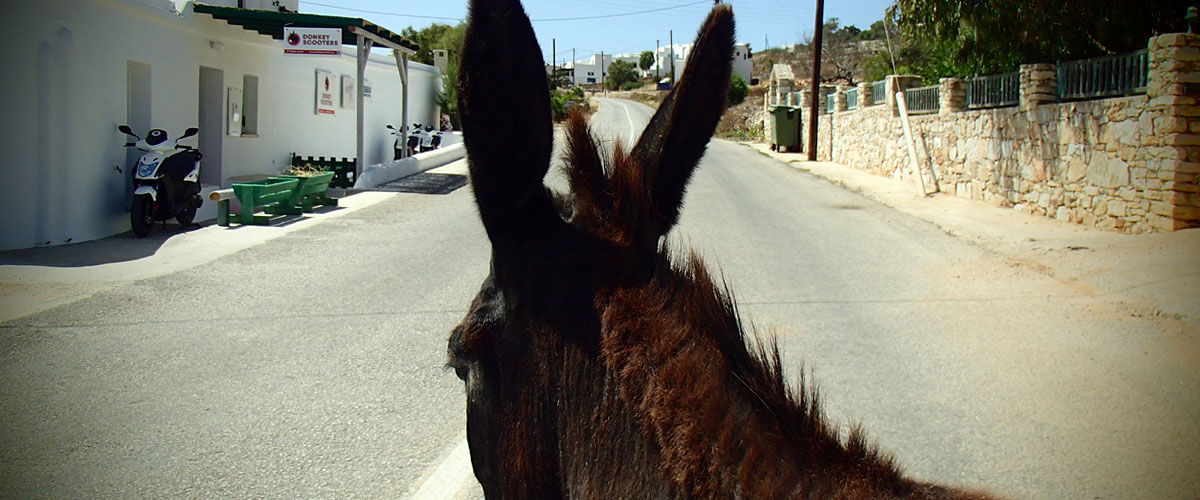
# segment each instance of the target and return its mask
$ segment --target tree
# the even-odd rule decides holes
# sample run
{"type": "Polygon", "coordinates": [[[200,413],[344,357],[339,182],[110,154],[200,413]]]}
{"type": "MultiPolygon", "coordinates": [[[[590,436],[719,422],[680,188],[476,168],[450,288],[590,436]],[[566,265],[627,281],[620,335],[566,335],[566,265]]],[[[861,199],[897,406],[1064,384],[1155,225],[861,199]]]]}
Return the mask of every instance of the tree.
{"type": "Polygon", "coordinates": [[[464,22],[454,26],[436,23],[418,30],[410,26],[403,29],[400,35],[419,44],[419,50],[411,59],[431,66],[434,62],[432,49],[446,49],[450,58],[456,57],[462,44],[466,26],[464,22]]]}
{"type": "Polygon", "coordinates": [[[1148,38],[1157,34],[1184,31],[1186,26],[1183,16],[1192,0],[1157,0],[1154,7],[1132,5],[1124,0],[1028,0],[1012,2],[998,2],[990,0],[898,0],[889,13],[914,48],[924,51],[932,63],[926,66],[944,68],[949,72],[937,76],[965,76],[1013,71],[1021,64],[1086,58],[1099,55],[1123,53],[1146,48],[1148,38]]]}
{"type": "Polygon", "coordinates": [[[654,64],[654,53],[648,50],[641,52],[639,60],[639,68],[645,71],[650,69],[654,64]]]}
{"type": "Polygon", "coordinates": [[[749,92],[748,85],[742,76],[738,74],[733,74],[731,78],[729,96],[729,105],[736,105],[742,103],[746,98],[749,92]]]}
{"type": "Polygon", "coordinates": [[[637,80],[637,74],[635,70],[635,66],[629,62],[621,60],[614,60],[606,69],[608,73],[606,83],[609,89],[620,89],[625,83],[637,80]]]}
{"type": "Polygon", "coordinates": [[[451,58],[448,62],[446,71],[442,80],[442,89],[436,94],[436,101],[442,112],[450,117],[452,130],[461,130],[458,108],[457,83],[458,58],[451,58]]]}

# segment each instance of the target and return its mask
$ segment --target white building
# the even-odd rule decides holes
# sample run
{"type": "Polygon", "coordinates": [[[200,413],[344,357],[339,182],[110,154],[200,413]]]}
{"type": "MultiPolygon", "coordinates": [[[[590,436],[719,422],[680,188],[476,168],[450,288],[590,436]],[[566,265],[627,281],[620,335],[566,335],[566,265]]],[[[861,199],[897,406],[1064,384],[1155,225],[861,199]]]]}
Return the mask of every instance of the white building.
{"type": "Polygon", "coordinates": [[[566,70],[573,85],[593,84],[603,82],[608,66],[610,66],[613,60],[613,54],[604,54],[602,59],[601,54],[597,53],[590,56],[587,60],[579,61],[572,61],[563,65],[563,69],[566,70]]]}
{"type": "MultiPolygon", "coordinates": [[[[174,138],[188,127],[200,127],[200,136],[184,142],[198,145],[204,155],[200,178],[208,190],[229,186],[236,177],[279,173],[286,167],[292,154],[355,158],[358,146],[356,98],[357,67],[354,47],[341,46],[341,55],[321,57],[285,55],[281,41],[193,10],[193,3],[177,0],[8,0],[0,2],[0,33],[5,49],[0,59],[9,72],[2,95],[6,119],[0,141],[5,181],[0,188],[0,250],[98,239],[129,230],[130,166],[141,153],[121,147],[127,139],[115,127],[125,122],[142,135],[149,128],[163,128],[174,138]],[[317,75],[332,75],[336,85],[348,85],[349,92],[336,92],[333,106],[318,110],[317,75]],[[232,121],[235,106],[244,117],[232,121]]],[[[364,162],[367,166],[392,159],[392,143],[385,124],[402,124],[403,89],[395,58],[390,54],[371,54],[365,70],[365,83],[371,94],[364,101],[364,162]]],[[[409,63],[408,122],[437,123],[438,113],[434,98],[441,85],[440,73],[431,66],[409,63]]],[[[216,0],[211,3],[227,6],[247,5],[295,10],[297,0],[216,0]]],[[[212,213],[211,201],[200,214],[212,213]]]]}
{"type": "MultiPolygon", "coordinates": [[[[673,46],[660,47],[656,55],[655,64],[647,73],[652,74],[658,74],[660,79],[670,78],[672,65],[671,61],[674,56],[674,71],[675,79],[681,78],[688,57],[694,44],[678,44],[673,46]]],[[[752,66],[751,53],[748,45],[743,43],[735,43],[732,60],[733,68],[731,73],[739,75],[749,84],[751,82],[752,66]]]]}

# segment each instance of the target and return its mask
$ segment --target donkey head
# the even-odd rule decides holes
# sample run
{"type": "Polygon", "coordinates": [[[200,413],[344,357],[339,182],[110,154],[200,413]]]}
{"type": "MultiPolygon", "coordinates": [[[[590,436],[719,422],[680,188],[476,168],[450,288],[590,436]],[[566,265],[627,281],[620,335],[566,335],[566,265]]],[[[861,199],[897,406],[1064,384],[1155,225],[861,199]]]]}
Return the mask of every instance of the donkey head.
{"type": "Polygon", "coordinates": [[[459,75],[460,108],[472,185],[480,215],[492,247],[491,271],[462,323],[454,329],[449,342],[450,364],[466,383],[468,400],[468,437],[475,472],[490,497],[515,495],[537,499],[561,496],[559,454],[566,433],[561,398],[569,379],[587,379],[588,369],[598,366],[606,294],[647,283],[665,258],[659,254],[659,241],[677,221],[687,182],[700,159],[724,109],[730,75],[734,28],[732,12],[727,6],[716,6],[703,25],[678,87],[669,94],[631,151],[600,152],[581,115],[572,116],[567,125],[566,167],[572,193],[562,195],[551,192],[542,182],[551,162],[553,130],[545,69],[532,27],[518,0],[472,0],[459,75]],[[515,144],[510,137],[523,134],[515,144]]]}

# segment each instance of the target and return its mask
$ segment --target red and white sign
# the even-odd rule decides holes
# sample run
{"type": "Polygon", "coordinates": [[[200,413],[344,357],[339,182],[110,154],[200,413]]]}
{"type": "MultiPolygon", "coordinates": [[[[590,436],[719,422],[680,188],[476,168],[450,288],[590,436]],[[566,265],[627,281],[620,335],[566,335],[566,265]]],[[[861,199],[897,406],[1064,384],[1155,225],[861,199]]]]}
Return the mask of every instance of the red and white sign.
{"type": "Polygon", "coordinates": [[[338,56],[341,54],[342,36],[341,29],[331,28],[314,28],[284,27],[284,40],[285,54],[306,55],[338,56]]]}
{"type": "Polygon", "coordinates": [[[316,70],[316,114],[321,115],[335,115],[335,100],[340,90],[337,80],[333,73],[321,70],[316,70]]]}

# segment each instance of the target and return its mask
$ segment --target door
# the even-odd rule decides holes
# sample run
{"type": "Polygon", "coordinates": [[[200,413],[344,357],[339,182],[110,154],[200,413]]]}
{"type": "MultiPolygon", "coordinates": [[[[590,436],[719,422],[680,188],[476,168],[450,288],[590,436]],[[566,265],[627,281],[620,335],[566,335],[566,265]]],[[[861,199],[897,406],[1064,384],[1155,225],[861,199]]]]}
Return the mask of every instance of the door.
{"type": "Polygon", "coordinates": [[[199,130],[197,145],[203,156],[201,163],[200,182],[205,185],[221,185],[224,178],[222,171],[222,143],[224,127],[223,119],[224,113],[223,70],[201,66],[199,74],[198,125],[199,130]]]}

